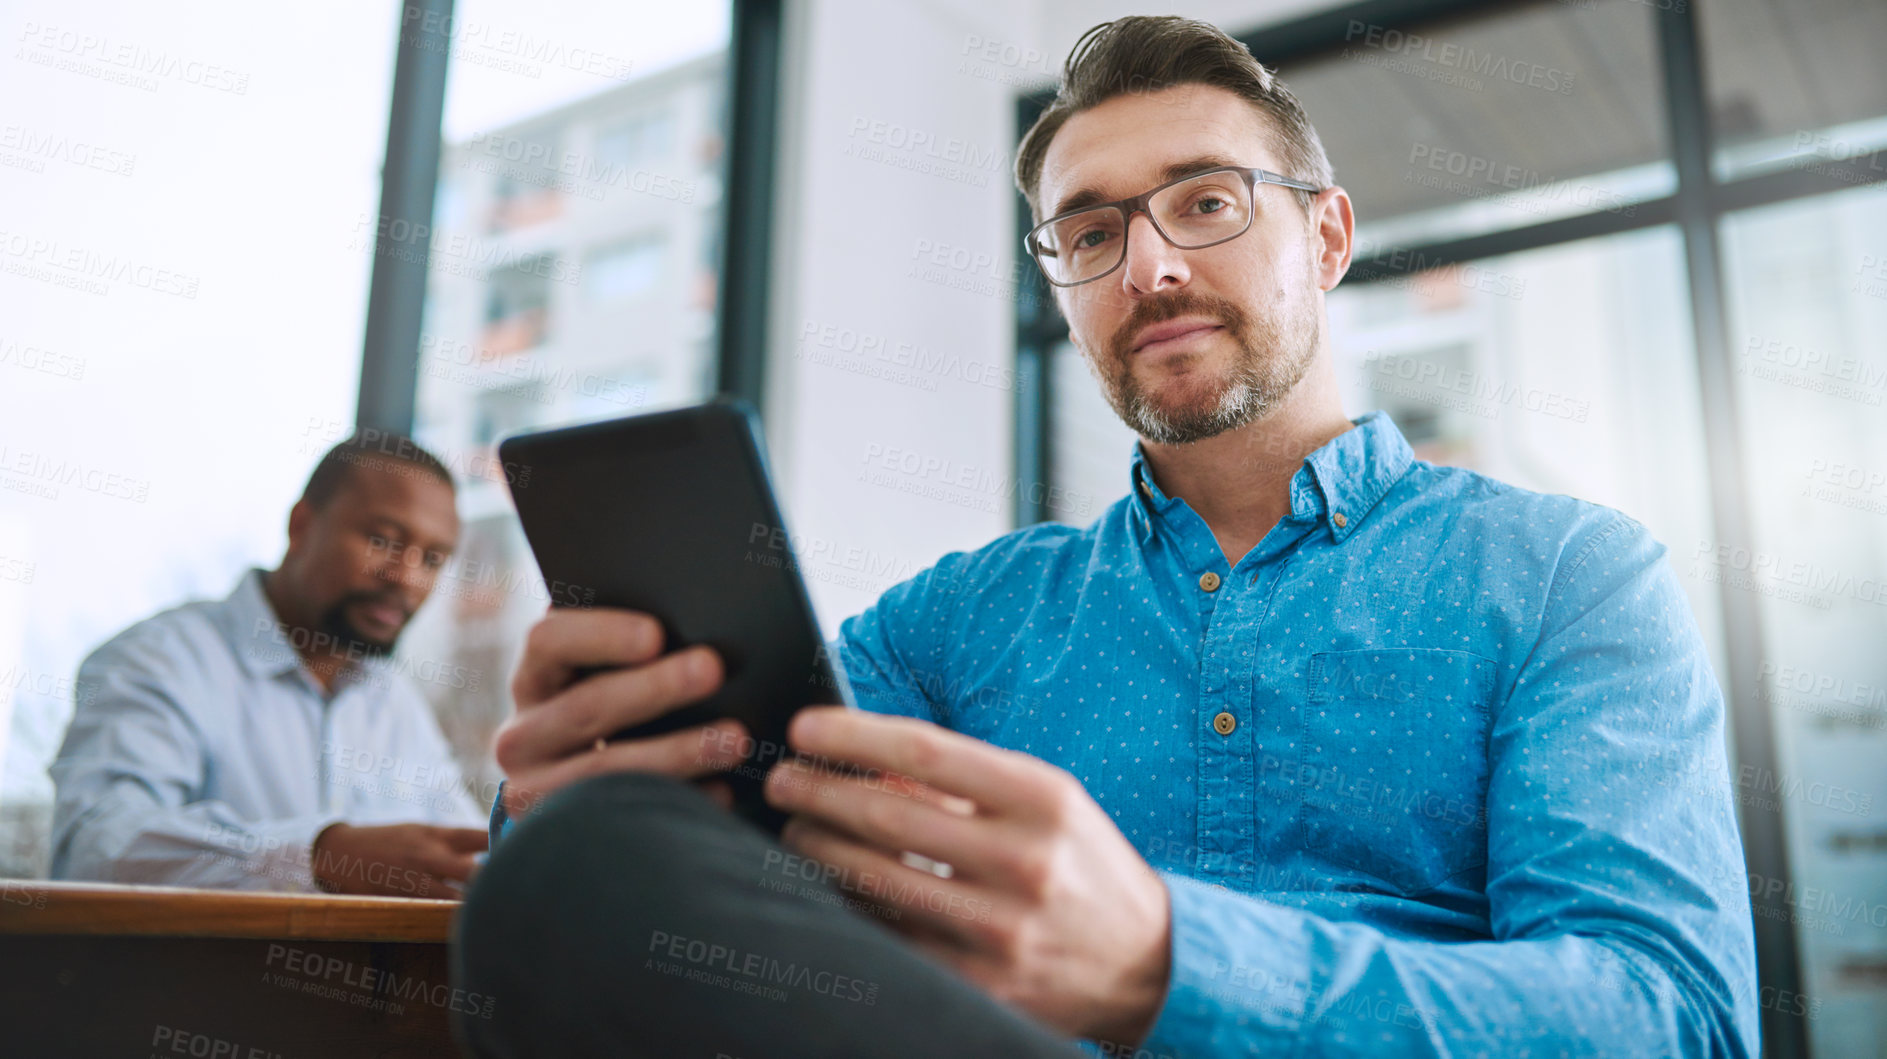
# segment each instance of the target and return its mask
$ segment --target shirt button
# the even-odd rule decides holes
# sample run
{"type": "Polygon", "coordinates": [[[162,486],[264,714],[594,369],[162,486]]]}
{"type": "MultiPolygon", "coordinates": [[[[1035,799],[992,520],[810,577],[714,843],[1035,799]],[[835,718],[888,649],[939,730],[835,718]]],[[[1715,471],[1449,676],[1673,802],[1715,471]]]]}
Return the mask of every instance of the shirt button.
{"type": "Polygon", "coordinates": [[[1347,523],[1346,517],[1342,512],[1338,512],[1332,515],[1332,520],[1337,528],[1341,529],[1345,527],[1347,523]]]}
{"type": "Polygon", "coordinates": [[[1139,491],[1150,500],[1151,498],[1151,493],[1149,488],[1144,480],[1138,482],[1139,491]]]}
{"type": "Polygon", "coordinates": [[[1208,571],[1199,578],[1199,587],[1204,591],[1210,593],[1215,591],[1221,585],[1221,578],[1214,572],[1208,571]]]}
{"type": "Polygon", "coordinates": [[[1216,732],[1221,735],[1230,735],[1237,726],[1236,718],[1228,712],[1221,712],[1213,719],[1213,726],[1216,732]]]}

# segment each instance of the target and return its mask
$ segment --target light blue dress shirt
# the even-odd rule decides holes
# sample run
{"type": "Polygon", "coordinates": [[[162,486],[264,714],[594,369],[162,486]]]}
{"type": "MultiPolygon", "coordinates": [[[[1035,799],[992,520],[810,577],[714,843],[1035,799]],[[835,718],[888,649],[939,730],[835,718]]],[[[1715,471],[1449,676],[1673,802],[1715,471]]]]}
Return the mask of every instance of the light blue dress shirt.
{"type": "Polygon", "coordinates": [[[1136,445],[1130,493],[1085,528],[1042,523],[940,561],[843,624],[837,648],[860,707],[923,718],[1070,770],[1166,881],[1172,901],[1170,993],[1140,1056],[1755,1056],[1758,1050],[1752,921],[1726,763],[1723,701],[1686,599],[1657,542],[1630,517],[1590,503],[1518,489],[1465,470],[1419,461],[1388,417],[1375,412],[1309,456],[1291,479],[1291,513],[1233,565],[1197,511],[1160,490],[1136,445]]]}
{"type": "Polygon", "coordinates": [[[56,787],[51,875],[55,878],[234,889],[312,891],[310,847],[322,829],[337,821],[366,826],[410,822],[479,827],[485,811],[462,787],[461,773],[426,702],[395,659],[378,659],[345,667],[331,695],[302,667],[291,632],[279,625],[262,589],[260,571],[250,571],[224,601],[188,603],[133,626],[93,652],[78,670],[75,716],[50,772],[56,787]]]}

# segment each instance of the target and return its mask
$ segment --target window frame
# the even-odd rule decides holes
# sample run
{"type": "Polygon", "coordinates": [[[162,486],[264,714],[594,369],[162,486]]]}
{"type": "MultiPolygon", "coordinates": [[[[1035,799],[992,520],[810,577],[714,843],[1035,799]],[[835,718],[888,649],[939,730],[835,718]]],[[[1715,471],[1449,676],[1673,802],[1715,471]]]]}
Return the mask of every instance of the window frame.
{"type": "MultiPolygon", "coordinates": [[[[454,0],[410,0],[399,7],[401,21],[389,115],[378,229],[425,233],[397,245],[382,236],[373,258],[356,412],[357,425],[410,435],[416,414],[420,338],[426,303],[431,229],[443,147],[443,119],[454,0]]],[[[762,408],[772,234],[770,222],[778,141],[778,112],[784,0],[731,0],[732,30],[728,56],[728,150],[725,156],[724,224],[716,305],[716,389],[762,408]]]]}

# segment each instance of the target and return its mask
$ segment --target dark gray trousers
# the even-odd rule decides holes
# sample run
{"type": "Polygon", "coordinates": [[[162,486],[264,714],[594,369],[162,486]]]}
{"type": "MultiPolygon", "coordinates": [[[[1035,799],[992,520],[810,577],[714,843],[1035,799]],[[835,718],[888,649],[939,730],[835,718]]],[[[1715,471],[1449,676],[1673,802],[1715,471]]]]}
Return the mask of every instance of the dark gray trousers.
{"type": "Polygon", "coordinates": [[[468,892],[451,940],[454,984],[468,1000],[453,1013],[455,1035],[471,1054],[496,1059],[643,1056],[684,1059],[757,1059],[873,1057],[1079,1057],[1076,1046],[992,999],[907,944],[841,886],[682,782],[648,775],[617,774],[586,780],[552,796],[533,817],[514,824],[468,892]]]}

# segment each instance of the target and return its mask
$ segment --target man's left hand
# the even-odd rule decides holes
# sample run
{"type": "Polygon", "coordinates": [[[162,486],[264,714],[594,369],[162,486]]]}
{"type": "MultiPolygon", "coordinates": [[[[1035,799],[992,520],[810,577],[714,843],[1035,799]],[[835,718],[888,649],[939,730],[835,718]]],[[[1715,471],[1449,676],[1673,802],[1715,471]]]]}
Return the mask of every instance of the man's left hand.
{"type": "Polygon", "coordinates": [[[1036,758],[1000,748],[924,721],[821,706],[800,711],[789,730],[789,744],[803,756],[774,768],[765,790],[770,804],[794,814],[784,833],[785,844],[837,871],[836,882],[849,895],[883,908],[890,926],[991,995],[1071,1035],[1128,1045],[1143,1041],[1163,1005],[1169,976],[1170,908],[1165,885],[1071,773],[1036,758]],[[910,865],[905,853],[950,866],[946,876],[910,865]]]}

